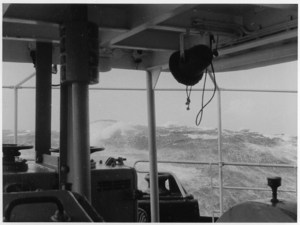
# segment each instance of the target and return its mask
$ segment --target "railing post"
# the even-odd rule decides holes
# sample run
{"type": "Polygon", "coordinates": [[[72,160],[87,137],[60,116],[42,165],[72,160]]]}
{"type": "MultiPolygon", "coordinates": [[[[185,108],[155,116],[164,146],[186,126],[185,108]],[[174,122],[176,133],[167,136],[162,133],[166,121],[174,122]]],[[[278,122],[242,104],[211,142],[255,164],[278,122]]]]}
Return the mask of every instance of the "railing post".
{"type": "Polygon", "coordinates": [[[26,78],[14,86],[14,144],[17,144],[18,142],[18,135],[17,137],[18,129],[18,89],[20,86],[21,85],[30,79],[37,74],[34,72],[26,78]]]}
{"type": "Polygon", "coordinates": [[[18,142],[18,88],[15,87],[14,90],[14,101],[15,99],[14,104],[14,144],[17,144],[18,142]]]}
{"type": "Polygon", "coordinates": [[[218,107],[218,144],[219,162],[219,175],[220,193],[220,197],[219,195],[220,201],[220,215],[224,214],[223,213],[223,173],[222,169],[223,165],[222,152],[222,132],[221,113],[221,91],[218,87],[217,91],[218,107]]]}
{"type": "Polygon", "coordinates": [[[223,162],[222,155],[222,129],[221,110],[221,88],[217,85],[215,77],[216,75],[213,76],[211,72],[210,71],[208,72],[211,79],[216,87],[217,93],[217,97],[218,103],[217,101],[218,107],[218,144],[219,162],[219,181],[220,191],[219,189],[220,195],[219,194],[220,201],[220,217],[223,213],[223,173],[222,168],[224,164],[223,162]]]}
{"type": "Polygon", "coordinates": [[[149,71],[147,71],[147,91],[148,113],[148,125],[149,129],[148,142],[150,173],[150,200],[151,218],[151,222],[158,222],[160,221],[159,214],[159,203],[158,182],[157,163],[156,140],[156,133],[155,110],[155,101],[154,90],[152,80],[152,73],[149,71]]]}
{"type": "Polygon", "coordinates": [[[295,175],[296,183],[295,181],[296,185],[296,190],[295,188],[296,192],[296,200],[298,195],[297,193],[297,189],[298,191],[297,186],[297,167],[295,167],[295,175]]]}
{"type": "Polygon", "coordinates": [[[73,116],[72,120],[73,136],[73,160],[74,165],[73,170],[74,171],[73,190],[83,195],[91,202],[91,190],[88,184],[92,183],[91,182],[90,159],[89,129],[89,99],[88,84],[74,83],[72,85],[72,108],[73,116]]]}
{"type": "Polygon", "coordinates": [[[211,208],[212,216],[212,221],[214,224],[214,213],[213,198],[213,185],[212,170],[212,163],[208,164],[210,165],[210,177],[211,191],[211,204],[212,210],[211,208]]]}

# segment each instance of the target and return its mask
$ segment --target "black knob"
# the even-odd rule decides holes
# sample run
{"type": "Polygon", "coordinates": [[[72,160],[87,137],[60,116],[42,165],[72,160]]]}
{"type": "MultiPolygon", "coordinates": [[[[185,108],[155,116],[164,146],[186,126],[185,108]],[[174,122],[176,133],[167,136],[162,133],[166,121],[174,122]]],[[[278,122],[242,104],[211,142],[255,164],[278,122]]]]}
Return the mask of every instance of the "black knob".
{"type": "Polygon", "coordinates": [[[268,182],[268,186],[270,186],[272,190],[272,197],[271,201],[272,203],[276,203],[280,200],[277,199],[277,190],[280,185],[281,187],[281,177],[270,177],[272,178],[267,178],[268,182]]]}

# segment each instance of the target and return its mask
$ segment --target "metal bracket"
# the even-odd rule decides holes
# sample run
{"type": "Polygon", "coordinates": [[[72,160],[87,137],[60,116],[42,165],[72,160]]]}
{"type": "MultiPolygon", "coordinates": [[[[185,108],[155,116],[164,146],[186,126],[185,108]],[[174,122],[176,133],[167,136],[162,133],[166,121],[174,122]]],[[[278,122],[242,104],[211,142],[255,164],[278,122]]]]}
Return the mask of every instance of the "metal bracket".
{"type": "Polygon", "coordinates": [[[152,83],[152,89],[154,90],[158,81],[160,74],[162,70],[162,67],[159,67],[155,68],[153,70],[149,71],[151,73],[152,83]]]}

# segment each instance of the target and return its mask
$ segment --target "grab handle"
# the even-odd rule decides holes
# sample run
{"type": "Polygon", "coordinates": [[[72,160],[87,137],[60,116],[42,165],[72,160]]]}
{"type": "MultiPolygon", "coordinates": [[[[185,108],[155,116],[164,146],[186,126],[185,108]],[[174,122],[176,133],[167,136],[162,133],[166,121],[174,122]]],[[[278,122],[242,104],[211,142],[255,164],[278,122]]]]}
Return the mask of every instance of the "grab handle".
{"type": "Polygon", "coordinates": [[[40,196],[36,197],[30,197],[14,199],[14,200],[7,204],[4,214],[3,222],[10,222],[10,219],[11,213],[15,206],[24,204],[43,203],[47,203],[47,202],[56,204],[58,210],[56,212],[51,218],[52,221],[57,222],[63,222],[70,221],[70,219],[67,215],[64,209],[64,207],[62,203],[57,197],[53,196],[40,196]]]}

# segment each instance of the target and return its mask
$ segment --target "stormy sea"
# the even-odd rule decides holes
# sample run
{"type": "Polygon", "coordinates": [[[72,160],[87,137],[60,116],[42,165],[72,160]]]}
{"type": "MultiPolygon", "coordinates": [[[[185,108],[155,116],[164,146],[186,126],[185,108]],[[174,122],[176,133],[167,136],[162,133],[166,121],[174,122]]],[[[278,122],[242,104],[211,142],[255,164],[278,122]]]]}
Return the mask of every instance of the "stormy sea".
{"type": "MultiPolygon", "coordinates": [[[[273,135],[262,134],[248,130],[242,130],[236,131],[222,130],[222,139],[223,162],[257,163],[262,164],[286,164],[297,165],[297,136],[288,136],[283,134],[273,135]]],[[[218,129],[193,127],[172,123],[168,123],[162,126],[157,126],[156,134],[157,154],[158,160],[180,161],[219,162],[218,147],[218,129]]],[[[91,158],[97,162],[101,160],[105,161],[108,157],[121,157],[126,158],[125,164],[132,167],[137,160],[149,160],[148,143],[148,127],[131,123],[111,120],[101,120],[90,123],[90,146],[105,147],[104,151],[92,153],[91,158]]],[[[164,164],[159,162],[158,171],[171,171],[177,176],[188,193],[192,194],[199,201],[200,216],[211,216],[212,210],[219,210],[219,189],[210,186],[219,186],[219,166],[200,165],[173,163],[164,164]]],[[[223,169],[223,186],[230,187],[271,188],[267,187],[267,177],[282,176],[282,184],[278,191],[278,199],[296,200],[296,194],[292,192],[283,192],[279,190],[296,190],[296,170],[292,168],[255,167],[245,166],[231,166],[225,165],[223,169]]],[[[223,194],[224,211],[235,205],[245,201],[272,197],[271,191],[244,190],[224,189],[223,194]]],[[[34,131],[27,130],[18,132],[18,144],[34,145],[35,139],[34,131]]],[[[146,173],[138,173],[138,189],[143,190],[147,189],[147,183],[144,178],[146,173]]],[[[13,131],[3,130],[3,143],[13,143],[13,131]]],[[[52,131],[52,147],[56,148],[59,144],[59,132],[52,131]]],[[[23,150],[21,157],[27,159],[34,159],[34,149],[30,150],[23,150]]],[[[138,171],[149,171],[148,163],[139,163],[135,166],[138,171]]]]}

